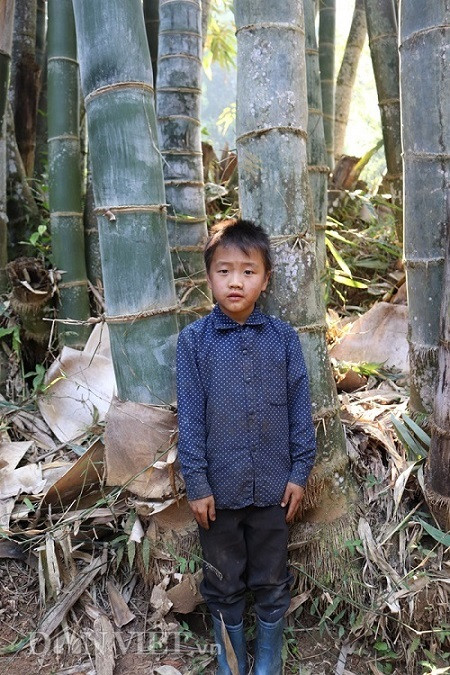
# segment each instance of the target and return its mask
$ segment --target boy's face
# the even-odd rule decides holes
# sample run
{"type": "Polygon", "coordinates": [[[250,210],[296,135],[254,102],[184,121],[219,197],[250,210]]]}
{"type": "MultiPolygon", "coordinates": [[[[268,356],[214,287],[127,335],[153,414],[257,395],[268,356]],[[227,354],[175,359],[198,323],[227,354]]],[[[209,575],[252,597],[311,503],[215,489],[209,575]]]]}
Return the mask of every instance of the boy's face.
{"type": "Polygon", "coordinates": [[[248,255],[235,246],[225,246],[219,245],[214,253],[209,271],[207,275],[208,284],[219,306],[223,312],[238,323],[243,324],[253,311],[255,304],[261,293],[266,289],[271,274],[266,272],[262,255],[258,249],[250,249],[248,255]]]}

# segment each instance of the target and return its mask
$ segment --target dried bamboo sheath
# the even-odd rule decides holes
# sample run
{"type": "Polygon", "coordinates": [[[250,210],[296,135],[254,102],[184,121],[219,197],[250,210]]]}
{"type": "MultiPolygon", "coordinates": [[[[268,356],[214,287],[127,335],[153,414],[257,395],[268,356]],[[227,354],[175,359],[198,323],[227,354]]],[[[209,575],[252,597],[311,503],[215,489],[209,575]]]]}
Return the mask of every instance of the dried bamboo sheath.
{"type": "MultiPolygon", "coordinates": [[[[79,93],[75,30],[71,0],[49,0],[48,63],[48,131],[50,216],[52,233],[52,250],[55,266],[63,272],[60,288],[60,318],[86,320],[90,314],[84,254],[84,238],[81,199],[80,145],[79,136],[79,93]]],[[[60,326],[60,340],[71,347],[83,347],[89,333],[88,326],[60,326]]]]}
{"type": "Polygon", "coordinates": [[[436,383],[439,328],[439,310],[443,289],[443,275],[446,233],[450,210],[449,205],[450,129],[448,122],[450,116],[449,93],[450,85],[450,13],[447,2],[440,0],[428,4],[418,0],[402,3],[400,47],[401,69],[402,140],[404,160],[404,242],[410,322],[411,396],[410,403],[414,410],[431,413],[436,383]]]}
{"type": "Polygon", "coordinates": [[[254,220],[263,226],[273,239],[275,270],[269,289],[263,301],[266,311],[288,321],[299,330],[310,377],[314,413],[325,412],[318,428],[319,462],[324,465],[338,455],[341,468],[346,462],[344,440],[338,414],[336,394],[328,358],[324,330],[324,310],[317,271],[314,232],[309,192],[306,143],[307,109],[303,14],[300,4],[294,0],[284,3],[282,12],[277,4],[267,0],[257,4],[242,0],[236,3],[236,19],[238,39],[238,96],[237,117],[240,198],[243,216],[254,220]]]}
{"type": "Polygon", "coordinates": [[[135,209],[119,208],[113,220],[99,216],[99,231],[107,315],[124,319],[110,324],[111,346],[119,397],[123,400],[154,404],[171,403],[175,398],[175,380],[174,376],[177,321],[174,311],[176,300],[165,221],[165,199],[161,156],[157,146],[156,120],[152,87],[152,70],[140,0],[95,0],[74,0],[74,5],[83,91],[85,96],[90,144],[94,197],[97,208],[114,211],[114,207],[126,207],[130,204],[141,208],[135,209]]]}

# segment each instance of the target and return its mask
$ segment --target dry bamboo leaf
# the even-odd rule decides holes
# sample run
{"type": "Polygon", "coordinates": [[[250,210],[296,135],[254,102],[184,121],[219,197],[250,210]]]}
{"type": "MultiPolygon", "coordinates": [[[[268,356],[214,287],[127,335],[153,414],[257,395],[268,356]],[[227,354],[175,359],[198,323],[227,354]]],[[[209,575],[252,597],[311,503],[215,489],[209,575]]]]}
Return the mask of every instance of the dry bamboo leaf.
{"type": "Polygon", "coordinates": [[[418,462],[411,462],[409,466],[399,475],[396,481],[394,486],[393,497],[395,506],[394,513],[396,513],[400,504],[407,482],[411,474],[414,469],[418,464],[418,462]]]}
{"type": "Polygon", "coordinates": [[[95,639],[94,643],[95,649],[95,665],[96,675],[113,675],[115,664],[115,642],[114,629],[111,623],[107,617],[103,615],[94,620],[94,631],[95,639]]]}
{"type": "Polygon", "coordinates": [[[50,430],[45,423],[37,413],[31,413],[21,410],[11,416],[11,424],[20,431],[21,435],[35,442],[37,446],[45,450],[51,450],[56,448],[55,442],[50,434],[50,430]]]}
{"type": "Polygon", "coordinates": [[[301,594],[296,596],[291,599],[290,605],[286,613],[286,616],[292,613],[298,609],[311,595],[311,590],[307,590],[301,594]]]}
{"type": "Polygon", "coordinates": [[[153,587],[150,599],[150,603],[154,610],[153,614],[149,617],[149,622],[154,623],[159,620],[163,617],[170,611],[172,604],[168,597],[166,592],[164,588],[165,583],[164,581],[159,584],[153,587]]]}
{"type": "Polygon", "coordinates": [[[163,665],[154,669],[154,672],[159,674],[160,675],[182,675],[180,671],[174,667],[169,665],[163,665]]]}
{"type": "MultiPolygon", "coordinates": [[[[392,584],[398,587],[401,585],[401,579],[398,573],[389,564],[384,557],[382,550],[376,544],[369,524],[364,518],[360,518],[358,528],[358,534],[363,543],[364,549],[367,557],[379,568],[386,578],[388,588],[392,588],[392,584]]],[[[390,596],[386,601],[392,612],[399,612],[400,608],[397,601],[391,602],[390,596]]]]}
{"type": "Polygon", "coordinates": [[[133,541],[137,543],[140,543],[144,535],[144,531],[140,520],[137,516],[135,520],[129,537],[129,541],[133,541]]]}
{"type": "Polygon", "coordinates": [[[221,617],[221,629],[222,641],[225,647],[226,655],[226,659],[232,675],[239,675],[239,668],[237,659],[236,654],[233,647],[230,639],[222,616],[221,617]]]}
{"type": "Polygon", "coordinates": [[[10,499],[0,499],[0,526],[3,530],[8,531],[10,526],[11,515],[13,511],[15,503],[15,498],[10,499]]]}
{"type": "Polygon", "coordinates": [[[163,501],[144,500],[140,500],[134,499],[130,500],[130,504],[132,504],[135,509],[137,514],[146,517],[156,514],[166,509],[177,501],[174,497],[171,499],[167,499],[163,501]]]}
{"type": "Polygon", "coordinates": [[[0,474],[7,467],[10,471],[16,468],[23,457],[33,444],[30,440],[25,442],[2,442],[0,446],[0,458],[2,461],[2,466],[0,469],[0,474]]]}
{"type": "Polygon", "coordinates": [[[136,617],[129,608],[122,595],[112,581],[108,581],[107,586],[108,596],[113,617],[114,622],[119,628],[131,622],[136,617]]]}

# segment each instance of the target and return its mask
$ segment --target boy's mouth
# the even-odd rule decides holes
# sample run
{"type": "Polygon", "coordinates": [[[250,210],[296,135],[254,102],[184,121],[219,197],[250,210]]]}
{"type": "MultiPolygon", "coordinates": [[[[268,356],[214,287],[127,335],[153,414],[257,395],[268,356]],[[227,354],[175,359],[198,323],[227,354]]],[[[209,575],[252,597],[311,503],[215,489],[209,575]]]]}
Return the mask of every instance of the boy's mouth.
{"type": "Polygon", "coordinates": [[[243,295],[238,293],[230,293],[228,296],[228,298],[233,299],[238,299],[243,298],[243,295]]]}

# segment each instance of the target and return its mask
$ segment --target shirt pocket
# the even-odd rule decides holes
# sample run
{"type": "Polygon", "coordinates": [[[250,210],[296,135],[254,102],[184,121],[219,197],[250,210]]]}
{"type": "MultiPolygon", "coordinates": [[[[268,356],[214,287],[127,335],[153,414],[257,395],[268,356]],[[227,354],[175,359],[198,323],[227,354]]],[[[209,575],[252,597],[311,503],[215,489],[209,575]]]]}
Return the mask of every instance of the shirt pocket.
{"type": "Polygon", "coordinates": [[[269,364],[265,374],[265,383],[266,399],[269,404],[277,406],[286,406],[288,401],[287,390],[287,367],[286,362],[275,362],[269,364]]]}

